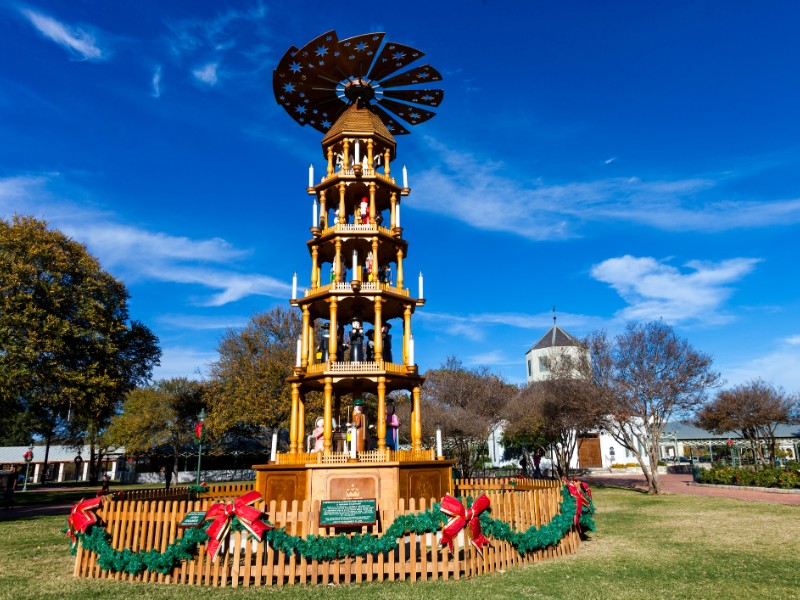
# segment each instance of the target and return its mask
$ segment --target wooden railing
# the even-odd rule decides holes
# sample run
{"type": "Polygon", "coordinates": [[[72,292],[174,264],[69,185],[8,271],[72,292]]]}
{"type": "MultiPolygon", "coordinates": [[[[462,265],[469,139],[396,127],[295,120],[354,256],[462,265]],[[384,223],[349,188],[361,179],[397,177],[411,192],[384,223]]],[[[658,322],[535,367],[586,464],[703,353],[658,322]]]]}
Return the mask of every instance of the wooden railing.
{"type": "MultiPolygon", "coordinates": [[[[165,574],[146,572],[136,575],[103,571],[96,562],[96,555],[78,546],[74,574],[81,577],[174,584],[230,587],[343,584],[374,581],[454,579],[501,571],[513,566],[526,564],[576,552],[580,541],[577,530],[573,527],[559,543],[544,549],[521,555],[507,542],[493,539],[480,558],[463,533],[455,539],[453,555],[440,547],[440,533],[406,534],[400,538],[395,549],[388,552],[328,561],[310,559],[277,551],[265,542],[246,541],[241,532],[231,533],[227,548],[212,564],[202,544],[193,559],[185,561],[165,574]]],[[[178,524],[189,511],[206,511],[213,502],[210,498],[194,501],[122,501],[104,503],[97,515],[110,536],[113,547],[118,550],[144,551],[152,549],[162,552],[177,538],[182,537],[185,530],[178,528],[178,524]]],[[[510,524],[514,530],[521,531],[548,523],[557,512],[561,500],[558,488],[546,487],[538,490],[490,493],[492,517],[510,524]]],[[[319,527],[319,503],[309,501],[276,504],[274,500],[267,505],[256,505],[265,510],[269,521],[293,535],[333,535],[337,531],[319,527]]],[[[435,499],[399,501],[395,508],[382,509],[375,525],[362,527],[361,532],[379,535],[400,515],[412,514],[427,509],[435,499]]]]}
{"type": "MultiPolygon", "coordinates": [[[[433,449],[408,450],[392,451],[388,449],[381,450],[377,449],[358,453],[358,461],[364,463],[423,461],[435,460],[435,453],[433,449]]],[[[320,452],[299,452],[294,454],[290,453],[276,454],[277,464],[286,465],[344,463],[349,462],[350,454],[339,452],[327,454],[320,452]]],[[[500,486],[492,489],[502,489],[500,486]]]]}
{"type": "Polygon", "coordinates": [[[559,480],[504,477],[506,478],[481,478],[455,479],[453,483],[455,494],[459,496],[473,496],[482,493],[509,491],[530,491],[548,489],[553,489],[560,490],[562,485],[559,480]]]}

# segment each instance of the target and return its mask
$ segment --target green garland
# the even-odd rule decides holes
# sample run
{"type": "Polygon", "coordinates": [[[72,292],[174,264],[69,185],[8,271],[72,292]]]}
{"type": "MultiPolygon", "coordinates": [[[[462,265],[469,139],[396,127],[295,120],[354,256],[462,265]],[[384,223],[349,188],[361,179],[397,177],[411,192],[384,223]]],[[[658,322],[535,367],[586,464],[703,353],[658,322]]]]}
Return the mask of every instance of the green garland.
{"type": "MultiPolygon", "coordinates": [[[[295,554],[310,560],[330,560],[390,552],[397,547],[399,538],[408,533],[436,533],[449,518],[440,511],[440,504],[434,504],[432,509],[412,515],[402,515],[396,518],[382,536],[361,533],[352,535],[341,534],[334,536],[309,535],[304,538],[288,534],[284,527],[265,531],[264,540],[272,544],[274,549],[289,555],[295,554]]],[[[83,548],[97,554],[97,562],[103,570],[138,574],[146,570],[167,574],[182,561],[194,558],[199,544],[205,543],[209,538],[205,530],[210,522],[203,528],[187,529],[183,537],[178,538],[161,553],[154,549],[136,552],[127,549],[120,551],[111,548],[109,534],[101,527],[93,527],[90,532],[77,534],[83,548]]],[[[539,528],[533,526],[523,532],[513,531],[509,524],[492,518],[485,512],[479,516],[483,533],[494,538],[508,542],[523,554],[557,544],[573,526],[576,507],[575,500],[564,485],[559,513],[549,523],[539,528]]],[[[595,527],[593,519],[594,507],[590,504],[579,518],[583,531],[593,531],[595,527]]],[[[243,527],[234,516],[231,531],[241,531],[243,527]]],[[[466,500],[471,505],[472,498],[466,500]]]]}

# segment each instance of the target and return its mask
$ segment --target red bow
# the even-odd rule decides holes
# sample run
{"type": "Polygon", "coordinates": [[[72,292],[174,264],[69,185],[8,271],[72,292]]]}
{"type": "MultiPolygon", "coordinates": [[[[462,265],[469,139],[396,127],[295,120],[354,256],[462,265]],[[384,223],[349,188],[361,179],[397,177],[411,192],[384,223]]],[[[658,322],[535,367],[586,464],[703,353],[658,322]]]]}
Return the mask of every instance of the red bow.
{"type": "Polygon", "coordinates": [[[97,516],[92,512],[100,507],[102,503],[102,497],[98,497],[87,500],[82,500],[74,505],[68,518],[68,530],[67,535],[70,537],[73,544],[76,542],[76,532],[85,533],[89,527],[97,522],[97,516]]]}
{"type": "Polygon", "coordinates": [[[203,432],[204,423],[202,422],[198,422],[195,426],[195,435],[196,439],[200,440],[202,438],[203,432]]]}
{"type": "Polygon", "coordinates": [[[475,500],[471,508],[467,509],[453,496],[446,494],[442,500],[440,512],[452,516],[442,530],[442,545],[447,544],[452,554],[453,548],[453,539],[468,523],[472,533],[471,542],[482,557],[482,549],[484,544],[489,544],[487,538],[482,535],[479,515],[490,507],[490,500],[484,493],[475,500]]]}
{"type": "Polygon", "coordinates": [[[250,506],[262,498],[258,491],[252,491],[241,496],[231,503],[219,503],[212,505],[204,517],[204,521],[214,519],[206,531],[210,538],[206,550],[212,557],[212,562],[216,559],[222,544],[229,532],[233,516],[237,517],[240,523],[252,534],[261,540],[264,532],[274,528],[261,520],[263,511],[250,506]]]}
{"type": "MultiPolygon", "coordinates": [[[[574,480],[570,481],[565,478],[561,481],[567,486],[569,493],[576,499],[576,510],[574,518],[574,524],[580,529],[580,517],[582,514],[584,506],[588,507],[590,506],[590,502],[585,493],[588,489],[588,485],[574,480]]],[[[591,492],[589,492],[588,498],[591,498],[591,492]]]]}

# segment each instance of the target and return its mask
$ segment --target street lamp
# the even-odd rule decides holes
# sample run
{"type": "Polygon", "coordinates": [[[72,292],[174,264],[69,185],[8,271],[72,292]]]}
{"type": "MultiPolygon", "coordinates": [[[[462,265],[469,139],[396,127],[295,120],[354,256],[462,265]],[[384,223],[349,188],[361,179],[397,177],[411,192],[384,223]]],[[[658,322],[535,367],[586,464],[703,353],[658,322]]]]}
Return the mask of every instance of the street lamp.
{"type": "Polygon", "coordinates": [[[83,460],[81,454],[83,449],[79,448],[77,452],[77,455],[74,460],[75,466],[75,480],[76,484],[79,480],[80,470],[83,460]]]}
{"type": "Polygon", "coordinates": [[[23,488],[23,492],[27,492],[27,487],[29,474],[30,464],[32,461],[34,456],[33,453],[33,443],[31,442],[27,452],[24,453],[23,457],[26,464],[26,471],[25,480],[23,488]]]}
{"type": "Polygon", "coordinates": [[[205,435],[205,420],[207,416],[205,409],[201,407],[201,411],[198,415],[198,421],[195,427],[195,438],[194,442],[198,445],[198,457],[197,470],[196,485],[200,485],[201,460],[202,450],[202,445],[205,435]]]}

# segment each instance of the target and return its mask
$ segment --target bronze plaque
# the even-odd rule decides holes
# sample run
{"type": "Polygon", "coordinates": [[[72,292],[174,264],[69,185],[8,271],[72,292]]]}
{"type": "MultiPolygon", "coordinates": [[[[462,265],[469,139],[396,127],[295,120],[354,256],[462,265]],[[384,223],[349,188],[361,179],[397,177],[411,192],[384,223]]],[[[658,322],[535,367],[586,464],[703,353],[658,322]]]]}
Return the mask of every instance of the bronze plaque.
{"type": "Polygon", "coordinates": [[[343,476],[341,477],[331,477],[328,481],[328,489],[327,498],[333,500],[363,499],[368,498],[377,498],[376,481],[374,477],[353,477],[343,476]]]}

